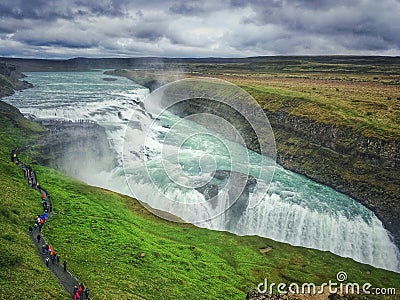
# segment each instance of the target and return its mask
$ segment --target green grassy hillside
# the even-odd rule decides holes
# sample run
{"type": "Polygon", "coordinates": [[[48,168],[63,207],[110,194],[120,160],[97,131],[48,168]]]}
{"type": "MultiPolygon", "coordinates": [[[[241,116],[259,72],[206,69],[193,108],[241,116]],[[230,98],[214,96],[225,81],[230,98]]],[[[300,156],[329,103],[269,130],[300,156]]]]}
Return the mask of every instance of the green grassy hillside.
{"type": "MultiPolygon", "coordinates": [[[[44,229],[44,234],[62,258],[67,260],[70,271],[88,286],[95,299],[244,299],[247,291],[255,287],[266,278],[271,282],[299,283],[310,282],[320,283],[335,279],[339,271],[347,272],[350,282],[370,283],[376,287],[400,287],[400,274],[377,269],[325,252],[297,247],[254,236],[241,237],[225,232],[219,232],[198,228],[192,225],[167,222],[152,215],[134,199],[87,185],[46,167],[33,165],[42,186],[51,194],[56,215],[49,220],[44,229]],[[271,251],[262,255],[258,249],[271,246],[271,251]]],[[[3,109],[0,115],[1,140],[0,155],[1,182],[0,219],[3,229],[0,234],[3,248],[0,258],[0,299],[59,299],[68,298],[57,281],[41,262],[27,232],[27,228],[34,215],[40,212],[40,195],[26,185],[18,168],[9,161],[9,151],[19,145],[26,144],[40,134],[42,128],[23,119],[16,112],[3,109]]],[[[22,159],[30,161],[26,154],[22,159]]]]}
{"type": "Polygon", "coordinates": [[[107,299],[113,295],[126,299],[142,298],[147,299],[244,299],[245,293],[254,287],[265,278],[275,282],[311,282],[322,283],[335,278],[337,271],[346,270],[350,279],[359,282],[372,282],[376,286],[399,286],[400,275],[359,264],[349,259],[340,258],[330,253],[296,247],[259,237],[241,237],[226,233],[197,228],[192,225],[167,222],[152,215],[135,200],[111,192],[88,186],[75,180],[67,178],[56,171],[37,166],[38,176],[47,179],[45,183],[54,200],[54,204],[59,213],[51,219],[44,232],[58,249],[60,254],[70,261],[70,269],[84,281],[100,299],[107,299]],[[259,249],[268,246],[274,249],[266,254],[261,254],[259,249]],[[142,252],[145,256],[139,257],[142,252]]]}
{"type": "Polygon", "coordinates": [[[0,222],[1,226],[0,237],[1,248],[0,255],[0,299],[69,299],[68,295],[59,284],[55,278],[42,262],[37,253],[36,249],[28,235],[28,228],[32,223],[34,216],[41,212],[40,197],[39,193],[30,188],[24,180],[22,171],[17,166],[10,162],[10,151],[18,146],[28,144],[42,131],[39,126],[24,119],[17,110],[0,101],[0,184],[1,188],[0,197],[0,222]]]}

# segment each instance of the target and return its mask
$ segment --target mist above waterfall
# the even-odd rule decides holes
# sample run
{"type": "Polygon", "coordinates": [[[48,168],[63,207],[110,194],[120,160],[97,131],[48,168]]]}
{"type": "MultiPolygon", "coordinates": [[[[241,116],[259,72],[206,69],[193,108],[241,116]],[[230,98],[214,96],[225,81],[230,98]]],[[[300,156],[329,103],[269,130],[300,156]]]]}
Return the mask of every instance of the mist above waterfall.
{"type": "Polygon", "coordinates": [[[48,129],[48,134],[40,140],[38,150],[40,154],[37,159],[40,163],[59,170],[68,175],[82,180],[88,183],[105,186],[107,181],[102,174],[109,173],[118,166],[117,153],[110,145],[104,128],[97,124],[80,120],[75,122],[56,120],[44,120],[40,122],[48,129]]]}

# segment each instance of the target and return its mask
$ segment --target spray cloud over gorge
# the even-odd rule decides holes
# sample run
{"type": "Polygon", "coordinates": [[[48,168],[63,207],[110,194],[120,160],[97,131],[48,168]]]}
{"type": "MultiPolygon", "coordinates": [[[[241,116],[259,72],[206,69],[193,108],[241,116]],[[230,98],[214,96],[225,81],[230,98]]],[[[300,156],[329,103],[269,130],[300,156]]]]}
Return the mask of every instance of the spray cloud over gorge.
{"type": "MultiPolygon", "coordinates": [[[[187,113],[187,102],[171,103],[171,99],[182,99],[182,90],[192,85],[163,90],[163,94],[155,95],[160,101],[147,101],[148,90],[121,77],[114,81],[105,81],[102,72],[81,72],[77,73],[30,73],[28,79],[35,87],[5,99],[9,103],[19,108],[21,112],[32,117],[72,120],[92,120],[103,128],[106,139],[116,157],[91,160],[88,152],[87,165],[83,166],[75,162],[80,159],[72,154],[63,158],[63,167],[71,174],[89,183],[131,195],[131,189],[136,197],[156,208],[166,210],[186,220],[208,228],[226,230],[239,234],[255,234],[298,245],[331,251],[339,255],[351,257],[355,260],[399,272],[399,253],[382,224],[373,213],[352,199],[325,186],[275,165],[271,143],[249,141],[235,126],[231,127],[232,119],[227,120],[209,111],[204,111],[200,117],[187,113]],[[266,156],[260,156],[257,151],[247,150],[250,145],[256,150],[264,149],[266,156]]],[[[191,104],[198,105],[202,98],[221,97],[217,94],[196,94],[203,89],[198,86],[188,94],[197,100],[191,104]]],[[[242,116],[248,112],[244,107],[235,107],[242,116]]],[[[270,133],[264,131],[259,134],[265,137],[270,133]]],[[[70,146],[79,149],[82,145],[78,144],[70,146]]],[[[89,142],[96,145],[96,138],[89,142]]],[[[229,94],[232,90],[222,90],[229,94]]]]}

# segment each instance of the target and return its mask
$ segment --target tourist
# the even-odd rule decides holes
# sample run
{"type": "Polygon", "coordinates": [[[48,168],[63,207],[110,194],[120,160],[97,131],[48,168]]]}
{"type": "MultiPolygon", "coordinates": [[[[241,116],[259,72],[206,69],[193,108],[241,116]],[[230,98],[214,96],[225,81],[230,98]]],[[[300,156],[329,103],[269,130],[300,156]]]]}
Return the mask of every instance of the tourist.
{"type": "Polygon", "coordinates": [[[67,263],[64,259],[63,268],[64,266],[64,271],[67,271],[67,263]]]}
{"type": "Polygon", "coordinates": [[[83,290],[81,284],[78,289],[78,293],[80,297],[83,293],[83,290]]]}
{"type": "Polygon", "coordinates": [[[47,267],[49,267],[49,259],[50,258],[46,257],[45,262],[47,267]]]}
{"type": "Polygon", "coordinates": [[[80,296],[78,292],[77,292],[75,293],[74,294],[74,298],[73,299],[75,300],[79,300],[80,298],[80,296]]]}
{"type": "Polygon", "coordinates": [[[39,243],[41,238],[40,234],[38,234],[37,237],[37,243],[39,243]]]}

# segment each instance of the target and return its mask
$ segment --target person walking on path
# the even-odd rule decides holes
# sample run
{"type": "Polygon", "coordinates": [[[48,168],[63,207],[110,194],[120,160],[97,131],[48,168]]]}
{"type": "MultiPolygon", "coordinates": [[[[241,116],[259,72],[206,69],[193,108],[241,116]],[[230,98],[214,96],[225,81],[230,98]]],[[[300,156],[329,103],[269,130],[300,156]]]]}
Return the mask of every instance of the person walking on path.
{"type": "Polygon", "coordinates": [[[37,236],[37,242],[40,243],[40,242],[41,237],[39,233],[37,236]]]}
{"type": "Polygon", "coordinates": [[[45,262],[47,267],[49,267],[49,259],[50,258],[46,257],[45,262]]]}
{"type": "Polygon", "coordinates": [[[64,271],[67,271],[67,263],[64,259],[63,268],[64,266],[64,271]]]}

